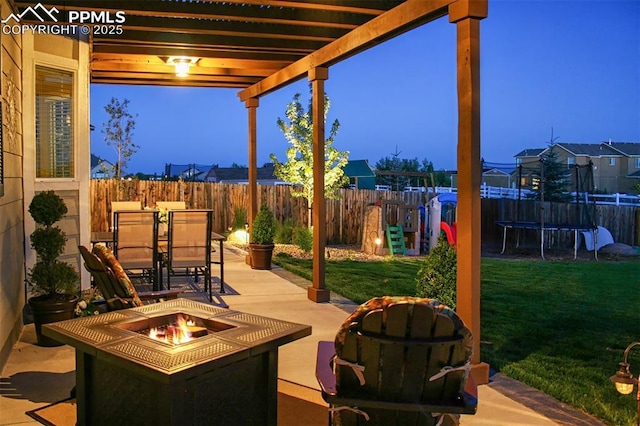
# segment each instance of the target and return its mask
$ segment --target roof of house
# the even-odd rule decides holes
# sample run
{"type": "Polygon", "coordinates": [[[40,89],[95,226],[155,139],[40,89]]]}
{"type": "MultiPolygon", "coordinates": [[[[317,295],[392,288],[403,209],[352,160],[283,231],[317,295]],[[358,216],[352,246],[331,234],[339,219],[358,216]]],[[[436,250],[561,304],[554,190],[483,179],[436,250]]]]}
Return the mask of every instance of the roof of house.
{"type": "Polygon", "coordinates": [[[602,145],[606,145],[614,150],[618,151],[623,154],[630,156],[640,156],[640,142],[603,142],[602,145]]]}
{"type": "MultiPolygon", "coordinates": [[[[580,143],[558,142],[552,145],[552,147],[558,147],[565,150],[575,156],[584,156],[595,157],[617,155],[622,155],[633,156],[640,155],[640,143],[607,142],[599,143],[580,143]]],[[[534,157],[539,156],[551,147],[547,147],[545,148],[525,149],[514,156],[516,157],[534,157]]]]}
{"type": "Polygon", "coordinates": [[[613,150],[606,145],[602,144],[576,143],[556,143],[552,146],[558,146],[564,149],[570,153],[574,155],[581,155],[593,157],[597,157],[605,155],[619,155],[620,153],[613,150]]]}
{"type": "Polygon", "coordinates": [[[517,157],[534,157],[538,156],[541,152],[545,150],[545,148],[536,148],[532,149],[527,149],[523,150],[514,156],[517,157]]]}
{"type": "Polygon", "coordinates": [[[112,165],[112,163],[107,160],[101,158],[93,154],[91,154],[90,157],[90,164],[92,169],[98,166],[103,163],[105,163],[109,165],[112,165]]]}
{"type": "Polygon", "coordinates": [[[375,173],[369,164],[367,160],[349,160],[343,169],[345,175],[349,177],[375,177],[375,173]]]}

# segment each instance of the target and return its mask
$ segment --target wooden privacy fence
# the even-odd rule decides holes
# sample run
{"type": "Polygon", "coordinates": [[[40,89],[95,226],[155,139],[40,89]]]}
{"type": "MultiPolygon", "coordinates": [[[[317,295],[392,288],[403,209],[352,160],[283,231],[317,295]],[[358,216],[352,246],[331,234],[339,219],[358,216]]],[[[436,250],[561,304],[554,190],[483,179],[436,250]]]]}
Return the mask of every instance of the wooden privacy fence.
{"type": "MultiPolygon", "coordinates": [[[[109,231],[111,214],[110,207],[112,201],[141,201],[143,206],[154,207],[157,201],[185,201],[188,208],[205,208],[213,210],[214,230],[219,233],[226,232],[233,222],[235,208],[248,208],[248,186],[238,184],[162,181],[122,181],[99,179],[91,179],[91,193],[92,231],[109,231]]],[[[326,201],[326,235],[328,244],[361,244],[365,208],[379,200],[401,200],[410,205],[423,205],[428,203],[428,193],[342,189],[340,199],[326,201]]],[[[308,217],[306,199],[292,197],[289,186],[258,185],[258,204],[266,203],[281,224],[288,218],[295,225],[307,225],[308,217]]],[[[640,244],[634,236],[638,225],[635,211],[639,208],[624,206],[596,206],[596,224],[608,228],[616,241],[632,245],[640,244]]],[[[498,220],[515,220],[517,201],[506,199],[482,199],[482,243],[497,244],[502,242],[502,229],[494,223],[498,220]]],[[[573,205],[560,203],[544,203],[544,210],[546,222],[567,223],[573,211],[573,205]]],[[[535,214],[541,211],[539,203],[534,201],[522,201],[519,208],[520,220],[537,220],[535,214]]],[[[574,243],[572,233],[561,232],[557,238],[559,244],[570,246],[574,243]]]]}

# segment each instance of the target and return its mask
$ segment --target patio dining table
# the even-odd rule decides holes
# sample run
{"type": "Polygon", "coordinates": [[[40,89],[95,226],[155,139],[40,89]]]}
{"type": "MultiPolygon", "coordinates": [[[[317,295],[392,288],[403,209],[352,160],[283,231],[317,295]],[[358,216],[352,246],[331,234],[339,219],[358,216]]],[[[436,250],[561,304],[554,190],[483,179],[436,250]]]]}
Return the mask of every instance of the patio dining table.
{"type": "MultiPolygon", "coordinates": [[[[219,260],[211,260],[211,263],[219,265],[220,269],[220,292],[225,294],[224,279],[224,259],[223,244],[226,239],[224,235],[213,232],[211,234],[211,240],[219,242],[219,260]]],[[[104,243],[108,245],[113,245],[114,239],[114,232],[110,231],[97,231],[91,233],[91,244],[104,243]]],[[[168,238],[169,237],[165,234],[158,236],[158,246],[159,256],[163,255],[164,251],[166,250],[168,238]]],[[[162,286],[162,281],[160,276],[159,285],[162,286]]],[[[160,288],[153,290],[162,290],[160,288]]]]}

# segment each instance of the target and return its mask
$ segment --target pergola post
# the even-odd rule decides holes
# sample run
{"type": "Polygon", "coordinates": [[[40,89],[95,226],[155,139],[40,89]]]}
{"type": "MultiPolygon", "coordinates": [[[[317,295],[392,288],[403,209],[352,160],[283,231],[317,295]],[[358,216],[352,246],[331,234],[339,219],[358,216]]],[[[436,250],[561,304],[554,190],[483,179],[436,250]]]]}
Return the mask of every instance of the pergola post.
{"type": "Polygon", "coordinates": [[[312,286],[308,287],[308,298],[315,302],[328,302],[330,298],[330,293],[325,287],[325,249],[326,231],[325,227],[326,215],[326,210],[324,194],[324,175],[325,155],[324,144],[325,140],[324,121],[324,80],[328,79],[328,67],[317,67],[309,70],[308,78],[312,85],[312,109],[313,131],[313,193],[312,214],[313,236],[313,274],[312,286]]]}
{"type": "Polygon", "coordinates": [[[473,368],[472,375],[478,384],[488,383],[489,369],[488,364],[480,362],[480,277],[481,255],[481,200],[480,193],[481,173],[480,134],[480,20],[487,16],[487,0],[459,0],[449,6],[449,21],[456,24],[457,34],[457,79],[458,101],[458,137],[457,158],[458,180],[457,220],[458,226],[457,249],[457,313],[469,328],[474,336],[473,368]]]}
{"type": "Polygon", "coordinates": [[[259,105],[259,98],[250,98],[245,101],[245,105],[248,110],[248,190],[249,206],[247,214],[248,218],[249,229],[252,230],[253,221],[258,211],[257,204],[257,108],[259,105]]]}

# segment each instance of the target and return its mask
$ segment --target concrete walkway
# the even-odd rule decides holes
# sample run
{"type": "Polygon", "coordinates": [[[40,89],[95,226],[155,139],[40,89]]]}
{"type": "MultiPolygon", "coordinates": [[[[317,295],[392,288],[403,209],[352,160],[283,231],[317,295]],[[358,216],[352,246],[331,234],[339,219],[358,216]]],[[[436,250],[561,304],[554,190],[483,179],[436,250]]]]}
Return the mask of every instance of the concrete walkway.
{"type": "MultiPolygon", "coordinates": [[[[317,389],[318,385],[314,376],[317,342],[323,340],[333,340],[337,329],[355,306],[347,301],[319,304],[307,300],[304,280],[299,279],[278,268],[268,271],[253,270],[245,264],[243,255],[234,251],[225,249],[225,281],[230,287],[228,294],[221,296],[231,309],[313,326],[312,335],[281,347],[279,353],[279,378],[317,389]]],[[[39,425],[24,412],[67,398],[74,385],[75,377],[75,361],[73,348],[66,346],[46,348],[36,346],[33,325],[27,325],[2,372],[0,387],[0,425],[39,425]]],[[[493,383],[479,387],[479,412],[474,416],[463,416],[461,423],[465,425],[526,425],[530,426],[563,424],[580,425],[601,425],[602,423],[583,415],[532,389],[504,378],[495,382],[501,384],[496,388],[493,383]],[[516,401],[517,398],[525,401],[536,410],[516,401]]]]}

